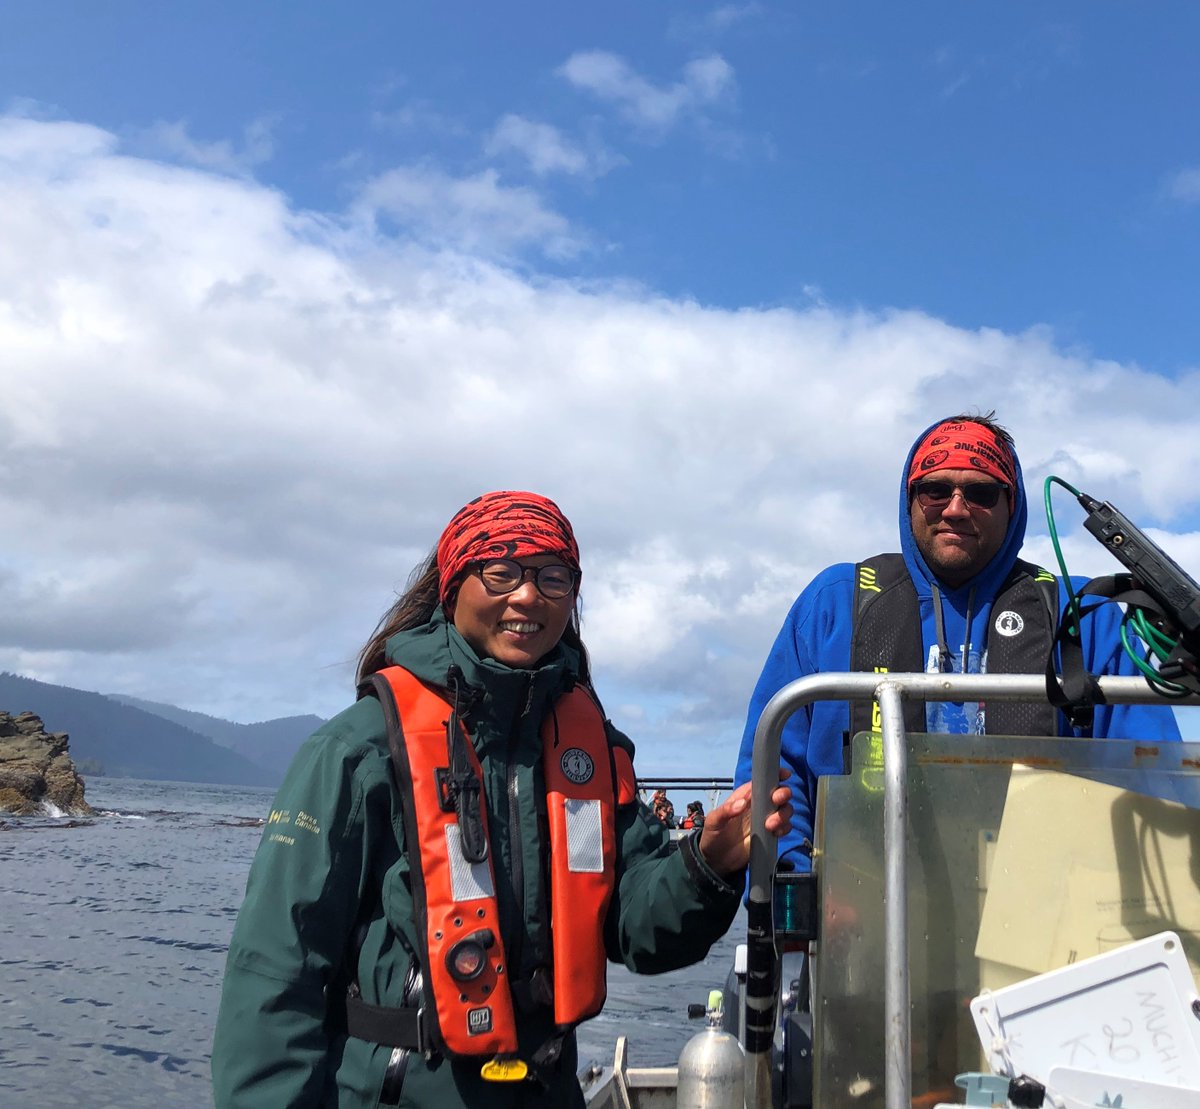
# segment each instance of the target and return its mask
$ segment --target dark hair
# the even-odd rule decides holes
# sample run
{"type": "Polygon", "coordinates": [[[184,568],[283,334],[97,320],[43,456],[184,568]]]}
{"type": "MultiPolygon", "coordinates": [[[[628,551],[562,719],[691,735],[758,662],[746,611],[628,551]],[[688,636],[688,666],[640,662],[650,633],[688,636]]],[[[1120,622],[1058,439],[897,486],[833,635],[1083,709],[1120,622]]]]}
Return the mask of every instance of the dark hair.
{"type": "MultiPolygon", "coordinates": [[[[428,623],[439,602],[439,576],[436,548],[410,572],[404,592],[384,614],[359,654],[356,682],[361,683],[364,679],[387,665],[385,645],[388,639],[398,632],[418,627],[428,623]]],[[[578,652],[580,660],[578,676],[581,683],[590,688],[591,682],[589,658],[581,637],[579,600],[577,595],[571,616],[561,640],[578,652]]]]}

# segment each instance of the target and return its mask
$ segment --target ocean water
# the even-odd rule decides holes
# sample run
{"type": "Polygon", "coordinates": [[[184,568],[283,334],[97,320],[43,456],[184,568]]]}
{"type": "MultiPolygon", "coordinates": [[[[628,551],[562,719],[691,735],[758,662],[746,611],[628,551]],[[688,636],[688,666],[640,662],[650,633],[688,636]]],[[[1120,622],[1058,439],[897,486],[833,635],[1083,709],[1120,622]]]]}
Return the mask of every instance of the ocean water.
{"type": "MultiPolygon", "coordinates": [[[[211,1040],[227,946],[271,796],[271,790],[92,777],[87,783],[87,799],[102,814],[93,819],[0,817],[0,1109],[200,1108],[211,1103],[209,1072],[211,1040]]],[[[606,1010],[579,1030],[581,1062],[611,1062],[617,1035],[630,1036],[630,1062],[635,1065],[674,1064],[683,1045],[699,1029],[685,1019],[688,1002],[704,1001],[710,988],[722,986],[736,943],[745,938],[744,916],[700,965],[647,979],[611,965],[606,1010]]]]}

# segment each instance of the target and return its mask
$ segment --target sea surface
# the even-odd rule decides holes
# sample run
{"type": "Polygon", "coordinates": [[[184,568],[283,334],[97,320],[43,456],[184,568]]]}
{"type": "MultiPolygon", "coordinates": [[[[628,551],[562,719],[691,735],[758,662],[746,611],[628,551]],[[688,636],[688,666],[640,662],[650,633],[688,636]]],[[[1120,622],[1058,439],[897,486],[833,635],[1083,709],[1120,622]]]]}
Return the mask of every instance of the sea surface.
{"type": "MultiPolygon", "coordinates": [[[[86,799],[102,814],[87,820],[61,817],[0,818],[0,1109],[154,1109],[210,1106],[210,1046],[227,946],[272,795],[271,790],[95,777],[87,780],[86,799]]],[[[608,1002],[603,1013],[579,1029],[580,1062],[611,1062],[617,1035],[629,1035],[631,1065],[674,1064],[683,1045],[699,1028],[686,1020],[687,1003],[704,1001],[710,988],[722,986],[736,946],[745,936],[744,914],[703,964],[649,979],[610,965],[608,1002]]]]}

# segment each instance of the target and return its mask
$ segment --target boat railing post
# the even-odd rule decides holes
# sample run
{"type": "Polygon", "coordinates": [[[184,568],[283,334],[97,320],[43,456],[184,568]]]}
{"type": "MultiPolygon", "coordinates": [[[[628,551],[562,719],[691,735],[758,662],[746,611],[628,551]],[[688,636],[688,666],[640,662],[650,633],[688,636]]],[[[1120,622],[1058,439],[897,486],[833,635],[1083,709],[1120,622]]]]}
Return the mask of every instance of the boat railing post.
{"type": "Polygon", "coordinates": [[[873,673],[814,674],[792,682],[777,693],[765,707],[756,726],[752,759],[751,839],[747,897],[747,978],[744,1010],[745,1016],[745,1104],[752,1109],[771,1109],[771,1051],[774,1038],[778,989],[778,966],[773,927],[772,882],[777,856],[777,840],[766,832],[766,820],[771,810],[770,798],[778,781],[783,726],[792,713],[813,701],[823,699],[861,699],[872,695],[881,678],[873,673]]]}
{"type": "Polygon", "coordinates": [[[884,836],[885,1030],[885,1109],[910,1109],[912,1079],[910,1025],[911,1014],[907,924],[908,920],[907,855],[907,752],[900,681],[883,681],[875,693],[880,709],[884,772],[884,836]]]}

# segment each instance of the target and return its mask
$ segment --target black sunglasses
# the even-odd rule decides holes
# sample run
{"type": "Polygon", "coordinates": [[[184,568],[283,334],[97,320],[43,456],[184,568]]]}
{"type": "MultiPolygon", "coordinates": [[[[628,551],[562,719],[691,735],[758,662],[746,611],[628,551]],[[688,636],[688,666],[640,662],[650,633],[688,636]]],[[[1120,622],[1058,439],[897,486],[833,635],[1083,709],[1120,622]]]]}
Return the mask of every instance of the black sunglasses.
{"type": "Polygon", "coordinates": [[[1009,486],[994,482],[971,482],[960,484],[941,480],[932,479],[913,482],[912,490],[921,508],[940,508],[948,504],[956,491],[960,492],[967,503],[973,506],[990,509],[996,506],[1002,493],[1007,494],[1009,486]]]}
{"type": "Polygon", "coordinates": [[[538,591],[547,599],[561,599],[571,594],[577,583],[580,573],[564,564],[554,563],[536,567],[526,567],[511,559],[494,559],[486,561],[473,563],[471,569],[478,573],[486,590],[492,595],[506,595],[516,590],[531,576],[538,591]]]}

